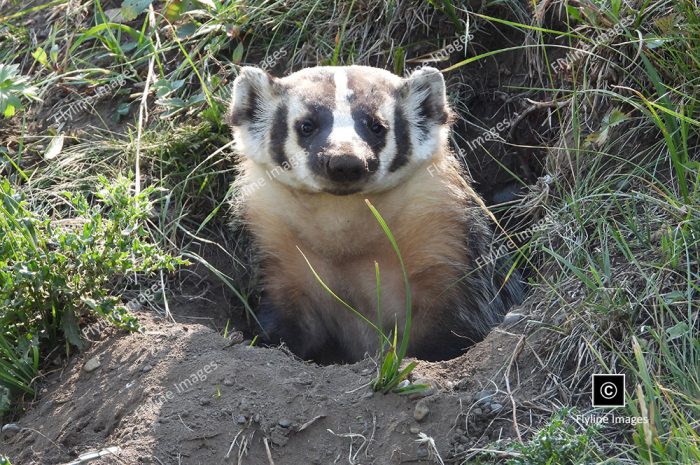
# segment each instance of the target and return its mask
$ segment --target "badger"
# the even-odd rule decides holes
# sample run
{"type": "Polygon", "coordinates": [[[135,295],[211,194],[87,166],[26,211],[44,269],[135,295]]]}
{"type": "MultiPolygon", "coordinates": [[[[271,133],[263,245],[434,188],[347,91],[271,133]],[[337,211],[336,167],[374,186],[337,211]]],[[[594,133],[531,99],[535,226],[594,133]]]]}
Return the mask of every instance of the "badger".
{"type": "Polygon", "coordinates": [[[261,299],[256,315],[268,343],[284,343],[297,355],[306,360],[354,362],[381,349],[376,329],[341,303],[321,283],[367,319],[388,332],[397,329],[399,342],[404,335],[407,296],[401,264],[391,243],[366,204],[366,198],[382,216],[394,236],[407,273],[412,304],[412,318],[407,355],[426,360],[452,359],[483,338],[520,297],[520,285],[495,264],[479,258],[488,256],[493,230],[486,206],[467,181],[460,164],[448,145],[452,113],[447,102],[444,78],[436,68],[424,67],[403,78],[381,69],[362,66],[316,67],[303,69],[279,79],[256,67],[242,67],[234,82],[228,118],[238,155],[239,174],[234,182],[235,213],[252,237],[261,273],[261,299]]]}

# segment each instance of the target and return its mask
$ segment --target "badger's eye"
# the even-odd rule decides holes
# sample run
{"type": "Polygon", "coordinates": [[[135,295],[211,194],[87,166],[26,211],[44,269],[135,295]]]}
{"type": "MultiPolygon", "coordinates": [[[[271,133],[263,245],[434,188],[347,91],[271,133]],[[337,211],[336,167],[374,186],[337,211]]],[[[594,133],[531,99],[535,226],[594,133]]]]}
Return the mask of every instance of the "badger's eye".
{"type": "Polygon", "coordinates": [[[304,120],[298,125],[300,133],[304,136],[310,136],[314,131],[316,127],[314,123],[312,121],[308,120],[304,120]]]}
{"type": "Polygon", "coordinates": [[[385,130],[386,129],[382,123],[378,120],[375,118],[371,118],[366,121],[367,126],[370,130],[372,132],[377,135],[378,135],[382,134],[385,130]]]}

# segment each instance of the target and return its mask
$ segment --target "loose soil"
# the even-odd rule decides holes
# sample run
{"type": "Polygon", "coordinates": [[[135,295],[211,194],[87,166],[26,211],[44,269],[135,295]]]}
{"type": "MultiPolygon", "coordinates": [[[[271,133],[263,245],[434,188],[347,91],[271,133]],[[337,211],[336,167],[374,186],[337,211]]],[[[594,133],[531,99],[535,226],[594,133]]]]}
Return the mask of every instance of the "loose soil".
{"type": "MultiPolygon", "coordinates": [[[[420,362],[412,381],[432,384],[426,395],[375,394],[368,385],[377,367],[371,358],[352,365],[321,366],[301,361],[280,348],[251,347],[238,332],[228,339],[207,325],[187,323],[184,316],[175,317],[183,322],[166,321],[147,312],[139,314],[145,332],[126,334],[111,329],[82,354],[71,359],[65,368],[50,375],[41,384],[39,399],[17,423],[20,431],[3,435],[1,446],[14,464],[78,464],[84,454],[116,448],[114,453],[90,463],[99,464],[321,464],[346,463],[365,464],[436,463],[431,448],[419,439],[423,433],[433,439],[442,459],[459,459],[469,447],[482,447],[494,439],[514,437],[512,409],[535,397],[540,389],[539,367],[524,336],[525,319],[511,327],[505,326],[521,318],[513,313],[484,340],[458,359],[435,363],[420,362]],[[504,390],[506,374],[510,383],[510,395],[504,390]]],[[[187,308],[174,308],[175,315],[187,315],[187,308]]]]}

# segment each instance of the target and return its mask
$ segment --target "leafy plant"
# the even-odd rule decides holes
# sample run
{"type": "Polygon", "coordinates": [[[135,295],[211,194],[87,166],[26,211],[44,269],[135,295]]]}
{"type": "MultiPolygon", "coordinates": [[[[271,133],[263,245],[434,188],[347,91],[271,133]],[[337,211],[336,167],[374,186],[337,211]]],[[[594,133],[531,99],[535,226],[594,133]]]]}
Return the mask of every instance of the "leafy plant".
{"type": "Polygon", "coordinates": [[[18,65],[7,65],[0,62],[0,111],[6,119],[14,116],[17,111],[22,109],[22,103],[20,98],[23,97],[32,100],[38,100],[37,91],[36,87],[29,84],[29,78],[25,76],[20,75],[18,71],[18,65]]]}
{"type": "Polygon", "coordinates": [[[503,450],[512,457],[505,461],[507,465],[584,465],[599,463],[599,451],[592,439],[598,432],[599,427],[595,425],[590,426],[582,433],[576,433],[576,427],[566,418],[570,418],[578,412],[571,408],[563,408],[556,412],[547,424],[541,429],[527,442],[511,442],[506,445],[500,442],[496,443],[489,451],[482,452],[478,458],[477,463],[482,463],[481,459],[494,456],[496,450],[503,450]]]}
{"type": "Polygon", "coordinates": [[[136,273],[147,274],[160,270],[172,270],[186,261],[165,253],[151,239],[143,226],[151,211],[150,197],[155,189],[147,188],[135,195],[131,191],[132,180],[121,176],[112,183],[100,176],[100,185],[95,195],[97,203],[91,206],[84,195],[63,193],[73,217],[65,221],[54,221],[49,215],[32,211],[28,203],[5,179],[0,184],[0,309],[0,385],[10,391],[30,393],[39,367],[40,354],[65,341],[68,347],[83,347],[79,325],[79,317],[90,314],[103,317],[120,328],[134,330],[138,328],[137,320],[111,291],[123,276],[136,273]]]}

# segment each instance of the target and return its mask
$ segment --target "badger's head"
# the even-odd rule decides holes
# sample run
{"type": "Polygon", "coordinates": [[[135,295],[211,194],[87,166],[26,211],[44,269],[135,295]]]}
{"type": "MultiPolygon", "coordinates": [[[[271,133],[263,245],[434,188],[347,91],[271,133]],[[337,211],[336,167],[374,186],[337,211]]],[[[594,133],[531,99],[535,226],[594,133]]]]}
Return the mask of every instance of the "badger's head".
{"type": "Polygon", "coordinates": [[[229,117],[239,152],[261,165],[279,181],[294,188],[310,192],[324,192],[338,195],[385,190],[395,186],[431,158],[447,141],[450,111],[446,102],[444,81],[440,71],[425,66],[404,79],[380,69],[360,66],[307,68],[283,78],[275,78],[258,68],[243,67],[235,81],[229,117]]]}

